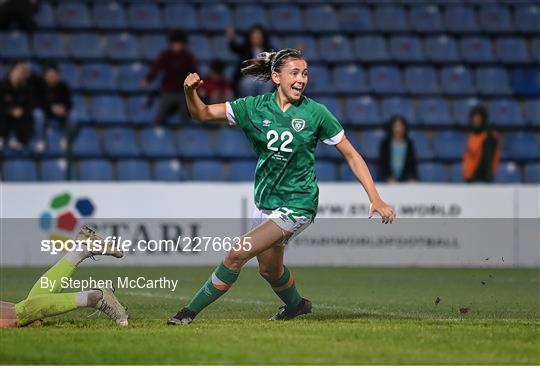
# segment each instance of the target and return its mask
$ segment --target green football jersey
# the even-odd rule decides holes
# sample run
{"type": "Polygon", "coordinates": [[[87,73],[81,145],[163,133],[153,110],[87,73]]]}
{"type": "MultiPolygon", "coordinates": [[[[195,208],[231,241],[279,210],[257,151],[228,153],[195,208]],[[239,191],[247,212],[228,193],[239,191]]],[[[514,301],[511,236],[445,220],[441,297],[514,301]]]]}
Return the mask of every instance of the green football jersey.
{"type": "Polygon", "coordinates": [[[340,142],[344,135],[342,126],[326,107],[303,95],[296,105],[290,105],[284,113],[279,107],[274,93],[241,98],[226,104],[228,120],[242,129],[255,151],[258,158],[255,176],[255,204],[260,209],[272,210],[281,207],[286,207],[300,212],[313,219],[317,213],[319,191],[315,171],[315,150],[318,139],[329,145],[335,145],[340,142]]]}

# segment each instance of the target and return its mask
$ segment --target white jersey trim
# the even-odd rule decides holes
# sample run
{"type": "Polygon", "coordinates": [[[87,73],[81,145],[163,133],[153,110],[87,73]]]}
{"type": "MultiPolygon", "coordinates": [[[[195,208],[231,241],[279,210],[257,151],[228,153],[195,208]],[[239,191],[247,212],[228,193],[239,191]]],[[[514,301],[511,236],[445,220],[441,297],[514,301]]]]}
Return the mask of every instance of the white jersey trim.
{"type": "Polygon", "coordinates": [[[337,145],[343,138],[344,134],[344,130],[342,129],[339,133],[332,137],[327,139],[323,140],[323,144],[324,143],[328,145],[337,145]]]}
{"type": "Polygon", "coordinates": [[[237,125],[237,123],[235,117],[234,112],[230,103],[231,102],[225,102],[226,106],[226,115],[227,119],[231,126],[232,125],[237,125]]]}

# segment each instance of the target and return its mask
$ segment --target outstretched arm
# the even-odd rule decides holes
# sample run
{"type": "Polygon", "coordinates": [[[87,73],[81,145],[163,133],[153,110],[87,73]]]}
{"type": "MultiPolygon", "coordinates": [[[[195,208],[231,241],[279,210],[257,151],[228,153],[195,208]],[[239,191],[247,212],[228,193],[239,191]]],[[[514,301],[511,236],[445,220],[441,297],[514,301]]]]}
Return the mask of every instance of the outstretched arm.
{"type": "Polygon", "coordinates": [[[202,122],[205,121],[227,121],[226,112],[226,103],[206,105],[200,98],[196,90],[201,86],[204,82],[197,73],[191,73],[186,78],[184,82],[184,90],[188,109],[192,117],[197,120],[202,122]]]}
{"type": "Polygon", "coordinates": [[[371,218],[375,212],[379,213],[381,215],[383,223],[392,223],[396,216],[395,211],[383,201],[377,191],[373,180],[365,161],[348,140],[345,136],[342,141],[336,145],[336,147],[347,161],[351,169],[366,191],[371,203],[369,211],[369,218],[371,218]]]}

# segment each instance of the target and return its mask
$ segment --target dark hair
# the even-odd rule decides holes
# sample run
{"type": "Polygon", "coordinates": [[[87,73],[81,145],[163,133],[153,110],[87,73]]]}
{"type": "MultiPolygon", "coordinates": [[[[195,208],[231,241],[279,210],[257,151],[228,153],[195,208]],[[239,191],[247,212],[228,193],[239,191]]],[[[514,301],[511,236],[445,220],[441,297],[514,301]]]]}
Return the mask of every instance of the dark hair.
{"type": "Polygon", "coordinates": [[[185,43],[187,42],[187,38],[186,34],[182,31],[178,30],[174,30],[169,33],[168,38],[169,43],[173,43],[178,42],[185,43]]]}
{"type": "Polygon", "coordinates": [[[487,109],[483,106],[482,105],[478,105],[474,107],[473,107],[470,112],[469,115],[469,119],[473,119],[471,118],[475,115],[480,115],[482,119],[484,125],[486,125],[488,121],[488,113],[487,109]]]}
{"type": "Polygon", "coordinates": [[[400,115],[393,115],[389,120],[387,126],[387,131],[388,137],[392,137],[393,133],[393,128],[395,124],[399,121],[403,122],[405,132],[404,135],[405,139],[408,136],[409,126],[407,119],[404,116],[400,115]]]}
{"type": "Polygon", "coordinates": [[[44,64],[43,68],[42,68],[44,72],[48,71],[50,69],[55,70],[53,71],[59,72],[59,70],[58,66],[54,63],[51,62],[49,63],[44,64]]]}
{"type": "Polygon", "coordinates": [[[263,49],[266,50],[270,49],[270,37],[268,34],[267,30],[260,24],[256,24],[251,27],[247,33],[245,33],[244,43],[244,47],[249,48],[251,47],[251,43],[250,40],[251,36],[254,31],[258,31],[261,32],[263,40],[263,49]]]}
{"type": "Polygon", "coordinates": [[[243,61],[241,65],[241,71],[243,75],[248,75],[253,76],[262,81],[269,81],[273,71],[279,72],[285,61],[290,58],[299,59],[306,59],[300,50],[289,48],[278,51],[264,52],[259,54],[257,58],[243,61]]]}

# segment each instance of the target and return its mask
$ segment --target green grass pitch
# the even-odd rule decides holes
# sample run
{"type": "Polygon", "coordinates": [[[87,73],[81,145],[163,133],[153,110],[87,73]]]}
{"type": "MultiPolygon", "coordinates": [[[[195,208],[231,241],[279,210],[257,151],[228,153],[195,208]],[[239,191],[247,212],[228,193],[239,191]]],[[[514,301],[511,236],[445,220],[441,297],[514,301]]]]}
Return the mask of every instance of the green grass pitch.
{"type": "MultiPolygon", "coordinates": [[[[194,324],[187,326],[167,326],[165,320],[181,307],[206,279],[211,271],[210,267],[131,268],[81,267],[74,277],[115,278],[119,275],[156,277],[165,276],[179,280],[179,289],[174,293],[164,290],[118,290],[117,295],[128,306],[131,319],[129,328],[123,329],[115,326],[104,317],[88,316],[92,310],[82,310],[46,320],[43,326],[0,330],[0,363],[7,364],[344,364],[540,364],[540,269],[413,269],[385,268],[311,268],[291,267],[301,293],[313,301],[314,313],[306,318],[290,321],[271,322],[266,320],[281,303],[253,267],[243,270],[237,283],[222,299],[202,312],[194,324]],[[460,314],[459,308],[468,308],[468,313],[460,314]],[[442,300],[435,305],[436,297],[442,300]]],[[[3,268],[1,274],[0,300],[14,301],[22,299],[44,268],[3,268]]]]}

